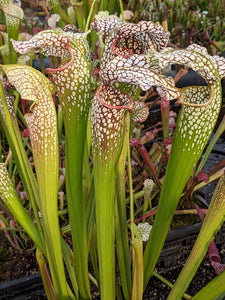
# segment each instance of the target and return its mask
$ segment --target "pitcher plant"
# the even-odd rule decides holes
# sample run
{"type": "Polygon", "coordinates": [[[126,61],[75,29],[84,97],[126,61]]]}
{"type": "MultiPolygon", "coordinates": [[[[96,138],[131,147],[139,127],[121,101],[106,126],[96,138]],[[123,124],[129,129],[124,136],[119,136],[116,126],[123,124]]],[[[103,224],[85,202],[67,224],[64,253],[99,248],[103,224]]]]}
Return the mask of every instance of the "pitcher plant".
{"type": "MultiPolygon", "coordinates": [[[[183,49],[174,49],[167,47],[170,34],[161,26],[149,21],[142,21],[136,24],[125,21],[123,9],[121,18],[103,11],[92,18],[96,3],[74,2],[74,7],[82,6],[83,14],[81,19],[82,29],[69,24],[63,28],[45,29],[26,41],[9,40],[15,51],[22,56],[32,52],[51,57],[53,64],[42,73],[27,65],[15,64],[1,65],[2,81],[0,88],[0,119],[22,183],[33,211],[33,219],[23,206],[15,190],[14,183],[7,171],[7,163],[0,163],[0,198],[2,205],[8,209],[34,242],[43,282],[49,299],[92,299],[90,280],[99,288],[101,299],[141,299],[151,276],[156,274],[154,270],[165,241],[175,211],[187,183],[195,173],[198,162],[215,126],[220,111],[222,98],[221,81],[225,74],[225,61],[223,57],[209,55],[206,49],[195,44],[183,49]],[[159,159],[165,168],[163,178],[159,178],[159,171],[145,147],[134,131],[135,125],[145,121],[151,113],[142,94],[153,91],[161,105],[164,141],[171,137],[169,127],[169,104],[173,99],[180,108],[172,143],[168,164],[163,162],[163,154],[159,159]],[[135,201],[138,197],[133,190],[131,148],[135,146],[142,159],[151,181],[149,189],[144,184],[139,197],[144,197],[143,220],[147,221],[147,213],[151,215],[150,221],[152,228],[145,248],[142,238],[141,227],[135,224],[135,201]],[[166,68],[172,64],[181,65],[196,71],[206,82],[206,86],[191,86],[180,89],[176,87],[174,78],[166,75],[166,68]],[[35,167],[30,166],[20,133],[21,127],[13,102],[15,95],[26,103],[23,126],[27,125],[31,144],[31,157],[35,167]],[[99,47],[96,51],[95,59],[88,42],[90,32],[93,36],[97,32],[99,47]],[[160,196],[156,207],[152,207],[151,199],[152,194],[160,196]],[[65,178],[60,182],[59,173],[65,166],[65,178]],[[91,261],[94,273],[88,273],[91,261]],[[63,227],[61,216],[69,225],[63,227]],[[87,27],[91,18],[89,31],[87,27]],[[60,209],[65,204],[65,209],[60,209]]],[[[220,181],[200,232],[186,265],[177,280],[168,299],[190,298],[185,292],[218,229],[224,220],[223,213],[224,175],[220,181]],[[212,222],[215,217],[218,222],[212,222]]],[[[223,273],[202,291],[196,299],[221,282],[223,273]]],[[[55,12],[62,14],[58,1],[53,1],[55,12]]],[[[216,296],[224,292],[225,288],[219,288],[216,296]]],[[[107,6],[106,1],[101,1],[100,6],[107,6]]]]}

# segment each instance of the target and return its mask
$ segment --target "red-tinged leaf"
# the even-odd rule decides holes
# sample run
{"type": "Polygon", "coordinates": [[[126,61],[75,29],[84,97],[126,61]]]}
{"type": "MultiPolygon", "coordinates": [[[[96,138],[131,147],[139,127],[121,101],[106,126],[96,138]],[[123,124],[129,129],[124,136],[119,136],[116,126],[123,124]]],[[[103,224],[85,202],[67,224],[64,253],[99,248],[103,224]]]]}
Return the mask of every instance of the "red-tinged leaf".
{"type": "Polygon", "coordinates": [[[173,138],[171,137],[169,137],[163,140],[163,142],[167,145],[171,145],[173,141],[173,138]]]}
{"type": "Polygon", "coordinates": [[[217,275],[218,275],[225,270],[225,264],[217,263],[219,262],[215,261],[215,259],[211,259],[210,262],[211,260],[211,265],[212,265],[217,275]]]}
{"type": "MultiPolygon", "coordinates": [[[[213,267],[217,275],[221,273],[224,269],[225,271],[225,264],[223,264],[221,263],[221,259],[215,243],[216,242],[212,241],[209,246],[208,251],[208,253],[211,264],[213,267]]],[[[194,204],[195,207],[197,211],[202,222],[204,221],[205,215],[198,205],[196,204],[194,204]]]]}
{"type": "Polygon", "coordinates": [[[130,145],[134,147],[136,147],[137,150],[143,159],[145,163],[149,169],[151,171],[155,181],[158,186],[159,190],[161,190],[161,185],[158,178],[155,168],[152,162],[147,150],[146,150],[145,146],[138,141],[138,139],[134,138],[130,141],[130,145]]]}
{"type": "Polygon", "coordinates": [[[211,264],[215,271],[217,275],[218,275],[225,270],[225,264],[221,263],[221,259],[215,243],[214,241],[212,242],[211,242],[208,249],[208,253],[211,264]]]}
{"type": "Polygon", "coordinates": [[[198,182],[202,181],[206,183],[209,181],[209,176],[205,173],[201,171],[197,174],[197,176],[196,177],[198,181],[198,182]]]}

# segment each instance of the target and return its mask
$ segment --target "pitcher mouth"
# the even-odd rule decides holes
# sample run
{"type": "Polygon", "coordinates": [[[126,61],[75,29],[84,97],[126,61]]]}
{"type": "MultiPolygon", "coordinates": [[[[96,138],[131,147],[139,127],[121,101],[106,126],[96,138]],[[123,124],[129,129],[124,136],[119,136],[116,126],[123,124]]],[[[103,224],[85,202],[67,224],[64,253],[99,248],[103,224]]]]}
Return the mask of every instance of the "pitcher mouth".
{"type": "Polygon", "coordinates": [[[205,107],[210,104],[211,104],[215,96],[215,89],[213,85],[211,87],[210,85],[211,91],[210,99],[207,102],[199,104],[191,103],[186,102],[182,100],[182,96],[176,101],[176,105],[181,105],[179,104],[191,107],[205,107]]]}
{"type": "Polygon", "coordinates": [[[45,71],[46,74],[50,74],[49,73],[62,71],[68,68],[73,63],[75,58],[74,53],[70,45],[68,46],[68,50],[71,55],[71,60],[66,64],[59,68],[54,69],[50,68],[47,68],[45,71]]]}
{"type": "MultiPolygon", "coordinates": [[[[99,88],[97,92],[97,98],[100,103],[104,106],[108,108],[115,109],[123,109],[128,110],[132,113],[133,113],[135,104],[132,97],[129,95],[120,90],[120,92],[126,95],[131,101],[131,106],[116,106],[110,105],[104,102],[101,98],[100,94],[103,90],[105,86],[103,83],[99,88]]],[[[116,90],[118,90],[117,88],[116,90]]]]}
{"type": "Polygon", "coordinates": [[[117,42],[119,39],[117,38],[115,38],[112,44],[112,49],[113,53],[117,55],[118,56],[124,57],[125,58],[129,58],[132,54],[133,56],[133,52],[130,50],[124,47],[121,47],[129,53],[129,55],[123,55],[119,53],[115,50],[115,46],[117,42]]]}

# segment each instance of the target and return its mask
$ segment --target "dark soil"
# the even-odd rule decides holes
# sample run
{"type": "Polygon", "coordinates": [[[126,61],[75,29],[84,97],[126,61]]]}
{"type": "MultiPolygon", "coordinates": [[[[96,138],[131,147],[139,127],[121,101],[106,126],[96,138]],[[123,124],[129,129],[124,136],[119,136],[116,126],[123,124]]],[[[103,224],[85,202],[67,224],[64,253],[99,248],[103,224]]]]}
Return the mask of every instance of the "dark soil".
{"type": "Polygon", "coordinates": [[[4,235],[4,234],[1,230],[0,235],[0,283],[4,282],[5,281],[11,281],[34,273],[38,271],[38,266],[35,257],[35,251],[31,250],[25,250],[21,252],[16,249],[12,246],[4,235]]]}
{"type": "MultiPolygon", "coordinates": [[[[29,300],[42,300],[47,299],[42,286],[40,276],[32,275],[38,273],[38,268],[35,257],[35,252],[31,250],[25,250],[20,252],[12,247],[1,231],[0,234],[0,283],[2,283],[30,275],[33,284],[34,281],[36,285],[36,289],[32,295],[27,296],[24,298],[20,296],[0,298],[0,299],[29,300]]],[[[205,258],[191,284],[187,291],[190,296],[195,294],[216,276],[215,272],[207,258],[205,258]]],[[[144,293],[143,300],[161,300],[166,299],[171,289],[168,287],[155,277],[151,277],[149,284],[144,293]]],[[[170,265],[166,271],[162,271],[161,267],[157,268],[161,275],[171,282],[174,283],[182,268],[182,266],[178,264],[170,265]]],[[[93,292],[93,299],[100,299],[98,292],[93,292]]]]}
{"type": "MultiPolygon", "coordinates": [[[[193,296],[213,279],[216,275],[216,274],[210,263],[208,259],[205,259],[201,265],[188,289],[186,293],[191,296],[193,296]]],[[[145,291],[143,298],[143,300],[162,300],[167,299],[168,296],[170,291],[170,288],[168,287],[155,277],[151,277],[149,284],[145,291]]],[[[179,267],[169,271],[160,273],[160,274],[172,283],[174,283],[180,272],[182,268],[183,267],[179,267]]]]}

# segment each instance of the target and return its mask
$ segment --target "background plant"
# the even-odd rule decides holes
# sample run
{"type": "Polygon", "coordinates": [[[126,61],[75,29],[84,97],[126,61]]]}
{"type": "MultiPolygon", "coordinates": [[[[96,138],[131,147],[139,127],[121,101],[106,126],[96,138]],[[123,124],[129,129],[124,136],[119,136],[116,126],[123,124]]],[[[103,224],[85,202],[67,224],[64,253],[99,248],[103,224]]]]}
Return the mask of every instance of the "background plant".
{"type": "Polygon", "coordinates": [[[131,1],[129,8],[136,12],[134,16],[135,21],[140,19],[157,21],[161,24],[165,21],[171,34],[171,42],[181,48],[187,46],[192,43],[197,43],[207,48],[210,53],[217,51],[222,51],[224,44],[224,33],[225,27],[223,15],[224,15],[225,3],[223,0],[219,1],[185,1],[185,6],[183,0],[178,1],[145,1],[141,4],[137,1],[131,1]]]}

